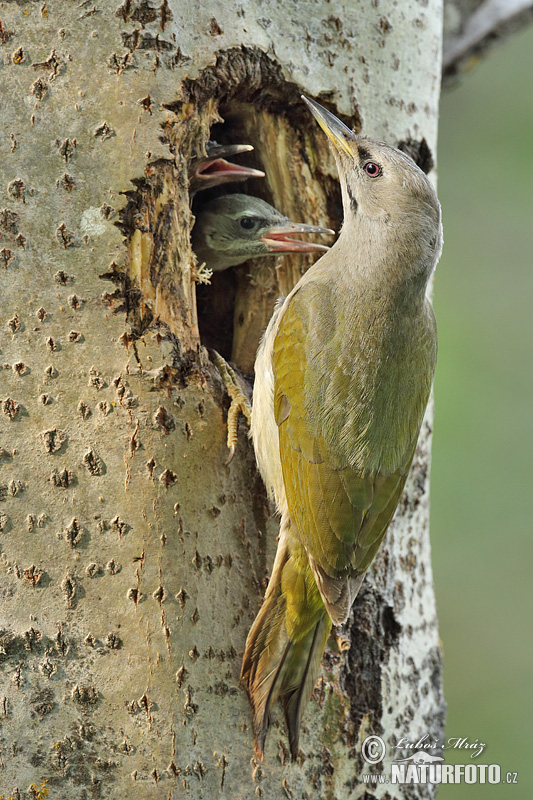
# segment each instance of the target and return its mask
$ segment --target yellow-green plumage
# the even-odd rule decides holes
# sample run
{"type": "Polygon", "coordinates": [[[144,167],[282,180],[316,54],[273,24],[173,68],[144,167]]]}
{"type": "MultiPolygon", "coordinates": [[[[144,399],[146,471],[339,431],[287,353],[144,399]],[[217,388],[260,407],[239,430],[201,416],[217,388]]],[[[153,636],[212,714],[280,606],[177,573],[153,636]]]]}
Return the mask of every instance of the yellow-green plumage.
{"type": "Polygon", "coordinates": [[[281,512],[280,538],[274,568],[263,606],[248,637],[242,675],[252,701],[257,752],[262,755],[271,706],[279,696],[285,706],[292,756],[297,756],[299,721],[313,688],[330,625],[344,622],[398,504],[411,463],[430,390],[436,358],[436,325],[425,287],[441,249],[440,208],[431,185],[411,160],[391,147],[352,135],[333,115],[313,103],[313,111],[334,143],[343,191],[345,222],[338,243],[305,274],[274,315],[258,353],[252,417],[252,433],[259,466],[281,512]],[[367,179],[363,166],[371,158],[380,164],[382,182],[367,179]]]}
{"type": "Polygon", "coordinates": [[[326,301],[331,292],[329,275],[323,283],[320,276],[295,292],[280,321],[273,348],[274,402],[284,483],[290,515],[319,579],[328,580],[330,591],[322,590],[333,622],[344,621],[348,610],[336,597],[349,597],[342,585],[367,569],[381,540],[401,494],[414,451],[422,417],[429,396],[436,352],[426,331],[428,319],[422,306],[420,317],[399,315],[389,330],[375,324],[375,307],[342,290],[330,304],[326,301]],[[347,353],[363,354],[365,348],[375,356],[362,365],[346,358],[347,353]],[[391,380],[395,396],[393,404],[388,402],[391,380]],[[415,380],[415,374],[428,376],[426,380],[415,380]],[[358,321],[349,319],[358,308],[358,321]],[[380,355],[387,354],[385,371],[380,355]],[[384,440],[381,431],[389,432],[384,440]]]}
{"type": "Polygon", "coordinates": [[[275,564],[262,607],[249,633],[242,670],[243,678],[255,688],[250,697],[254,715],[254,725],[258,754],[262,754],[271,708],[281,695],[288,728],[291,751],[294,756],[298,750],[299,723],[316,681],[320,661],[331,627],[331,623],[314,580],[304,548],[291,532],[287,531],[277,551],[275,564]]]}

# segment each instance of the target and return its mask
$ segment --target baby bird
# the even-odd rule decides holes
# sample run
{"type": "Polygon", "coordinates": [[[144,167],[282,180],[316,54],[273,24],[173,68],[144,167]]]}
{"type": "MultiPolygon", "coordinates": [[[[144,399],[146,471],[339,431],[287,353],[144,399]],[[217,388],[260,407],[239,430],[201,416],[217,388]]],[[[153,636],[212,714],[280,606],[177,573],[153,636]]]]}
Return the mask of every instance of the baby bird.
{"type": "Polygon", "coordinates": [[[205,263],[207,269],[214,271],[221,271],[240,264],[251,258],[289,252],[316,252],[329,250],[327,246],[291,238],[297,234],[333,234],[332,230],[317,226],[293,222],[263,200],[257,197],[241,194],[228,194],[212,200],[202,207],[198,213],[192,233],[192,246],[199,263],[205,263]]]}
{"type": "Polygon", "coordinates": [[[191,198],[199,191],[223,184],[234,182],[240,182],[250,178],[266,176],[263,171],[238,165],[227,161],[226,158],[245,152],[249,152],[254,149],[250,144],[220,145],[214,141],[209,141],[206,146],[206,157],[195,159],[191,164],[189,171],[189,194],[191,198]]]}

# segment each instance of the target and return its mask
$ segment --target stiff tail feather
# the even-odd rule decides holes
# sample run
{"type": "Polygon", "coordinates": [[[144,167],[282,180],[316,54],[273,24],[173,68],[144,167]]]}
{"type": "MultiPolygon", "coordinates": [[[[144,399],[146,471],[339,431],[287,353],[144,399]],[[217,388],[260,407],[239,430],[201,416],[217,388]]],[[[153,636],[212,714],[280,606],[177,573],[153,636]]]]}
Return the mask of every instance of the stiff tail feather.
{"type": "Polygon", "coordinates": [[[264,744],[269,725],[271,710],[277,699],[281,698],[289,733],[289,741],[292,758],[297,759],[300,721],[316,682],[322,656],[331,627],[331,622],[317,587],[304,549],[283,521],[273,571],[262,606],[248,635],[242,668],[241,677],[246,686],[252,707],[256,752],[259,758],[263,757],[264,744]]]}

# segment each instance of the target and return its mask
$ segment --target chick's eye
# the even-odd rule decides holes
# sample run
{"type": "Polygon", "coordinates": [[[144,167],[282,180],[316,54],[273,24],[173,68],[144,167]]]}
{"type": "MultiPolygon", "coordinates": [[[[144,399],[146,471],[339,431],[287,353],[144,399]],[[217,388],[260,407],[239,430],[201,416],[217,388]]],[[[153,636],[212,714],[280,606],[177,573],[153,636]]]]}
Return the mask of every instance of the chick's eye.
{"type": "Polygon", "coordinates": [[[254,228],[256,224],[256,220],[252,217],[242,217],[240,220],[240,224],[243,229],[250,230],[254,228]]]}
{"type": "Polygon", "coordinates": [[[373,162],[369,162],[364,165],[364,170],[369,177],[376,177],[381,174],[381,169],[379,165],[373,162]]]}

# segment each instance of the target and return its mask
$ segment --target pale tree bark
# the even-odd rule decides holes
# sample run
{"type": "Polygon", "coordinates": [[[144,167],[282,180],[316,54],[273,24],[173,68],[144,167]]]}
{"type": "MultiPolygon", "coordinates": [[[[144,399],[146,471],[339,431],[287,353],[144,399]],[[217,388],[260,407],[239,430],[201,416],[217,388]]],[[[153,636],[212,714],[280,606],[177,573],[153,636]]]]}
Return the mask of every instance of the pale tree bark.
{"type": "Polygon", "coordinates": [[[2,280],[0,523],[1,650],[0,655],[0,792],[18,798],[32,796],[28,786],[47,780],[51,798],[288,798],[432,797],[431,786],[365,788],[361,743],[369,733],[380,735],[389,747],[384,772],[400,737],[443,737],[444,704],[428,533],[430,413],[426,419],[408,485],[392,527],[346,627],[330,639],[316,693],[304,716],[300,762],[290,765],[282,719],[276,716],[262,765],[253,756],[250,709],[238,677],[245,639],[262,597],[275,546],[277,522],[271,515],[243,426],[235,461],[226,469],[225,418],[228,402],[204,344],[216,345],[246,373],[276,296],[290,288],[309,262],[294,257],[277,266],[250,264],[202,288],[197,315],[187,187],[187,167],[209,139],[250,142],[267,180],[247,186],[296,219],[339,227],[341,213],[336,171],[324,137],[298,100],[302,91],[328,105],[359,131],[406,148],[432,176],[436,145],[442,24],[440,0],[363,2],[178,2],[174,0],[27,1],[1,3],[0,257],[2,280]]]}

